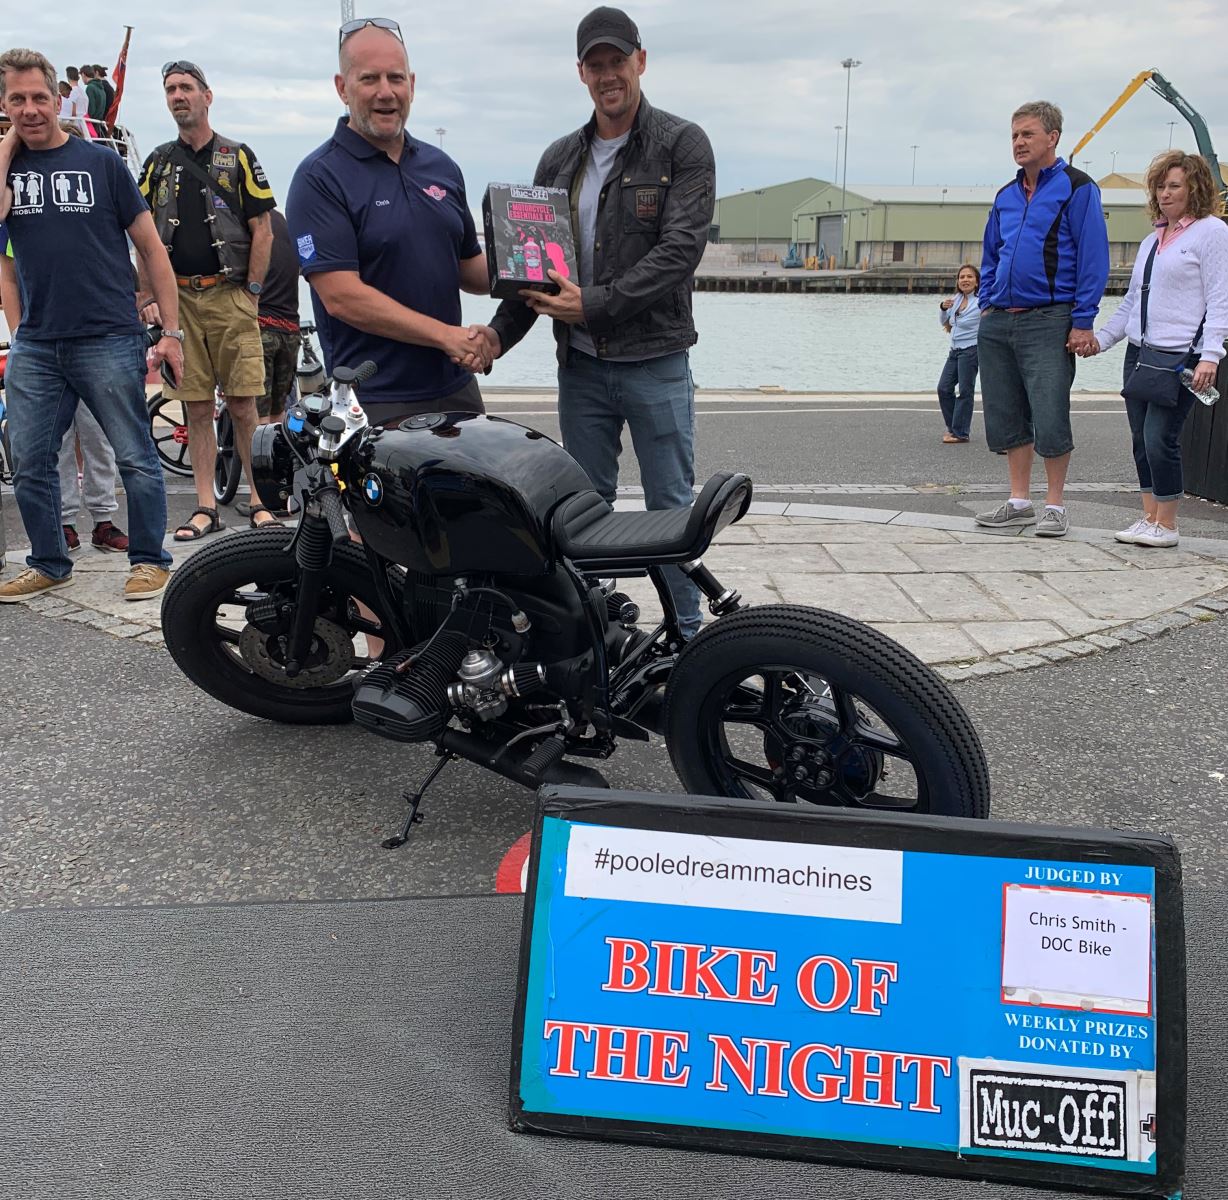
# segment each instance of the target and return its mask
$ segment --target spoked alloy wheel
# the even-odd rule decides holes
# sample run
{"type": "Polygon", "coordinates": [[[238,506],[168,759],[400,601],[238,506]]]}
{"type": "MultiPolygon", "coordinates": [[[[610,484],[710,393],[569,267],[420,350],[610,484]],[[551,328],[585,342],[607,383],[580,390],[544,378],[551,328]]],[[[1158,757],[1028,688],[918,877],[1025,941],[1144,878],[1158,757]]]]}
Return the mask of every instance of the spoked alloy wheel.
{"type": "MultiPolygon", "coordinates": [[[[380,616],[381,605],[364,556],[356,546],[335,547],[329,574],[317,607],[311,648],[299,676],[285,675],[285,641],[277,630],[276,610],[282,602],[293,602],[296,567],[293,555],[284,552],[294,530],[272,527],[229,535],[193,555],[174,574],[163,598],[162,624],[168,650],[184,674],[201,689],[227,705],[262,718],[295,724],[336,724],[350,721],[354,678],[372,661],[368,638],[384,639],[390,651],[400,647],[386,618],[380,616]],[[359,610],[358,600],[376,615],[374,619],[359,610]]],[[[392,593],[399,599],[401,583],[396,579],[392,593]]]]}
{"type": "Polygon", "coordinates": [[[687,647],[670,679],[665,702],[666,741],[676,770],[687,789],[696,793],[858,809],[985,817],[989,807],[988,773],[976,730],[942,681],[908,651],[872,628],[837,614],[793,606],[770,606],[747,610],[718,621],[687,647]]]}
{"type": "Polygon", "coordinates": [[[236,448],[234,426],[228,409],[223,405],[215,420],[215,430],[217,449],[214,470],[213,491],[218,504],[227,505],[233,501],[239,487],[242,465],[236,448]]]}
{"type": "Polygon", "coordinates": [[[166,398],[160,390],[150,396],[147,403],[152,435],[159,460],[165,469],[176,475],[190,476],[192,471],[188,442],[186,414],[181,400],[166,398]]]}

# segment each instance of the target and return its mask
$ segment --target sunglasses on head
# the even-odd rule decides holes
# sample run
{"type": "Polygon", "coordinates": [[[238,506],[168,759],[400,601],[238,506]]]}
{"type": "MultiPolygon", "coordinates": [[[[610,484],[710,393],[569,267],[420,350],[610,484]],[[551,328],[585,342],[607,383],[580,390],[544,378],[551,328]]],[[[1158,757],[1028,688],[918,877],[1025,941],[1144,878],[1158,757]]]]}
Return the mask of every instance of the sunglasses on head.
{"type": "Polygon", "coordinates": [[[404,44],[404,40],[398,23],[388,18],[367,18],[363,19],[356,19],[343,23],[339,31],[339,48],[346,38],[358,32],[365,27],[371,26],[391,32],[404,44]]]}
{"type": "Polygon", "coordinates": [[[163,64],[161,71],[163,81],[172,73],[186,73],[191,75],[199,81],[203,86],[207,87],[203,70],[194,63],[187,61],[173,61],[163,64]]]}

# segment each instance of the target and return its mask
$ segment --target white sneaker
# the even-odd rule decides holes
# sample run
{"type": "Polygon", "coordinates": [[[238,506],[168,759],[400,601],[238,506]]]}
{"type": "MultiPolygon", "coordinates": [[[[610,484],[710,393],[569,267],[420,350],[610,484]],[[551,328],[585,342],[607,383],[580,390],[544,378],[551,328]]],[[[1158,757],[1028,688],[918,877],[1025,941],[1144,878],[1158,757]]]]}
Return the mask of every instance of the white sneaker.
{"type": "Polygon", "coordinates": [[[1179,542],[1178,531],[1161,525],[1157,523],[1149,524],[1146,529],[1135,536],[1134,541],[1136,545],[1152,547],[1176,547],[1179,542]]]}
{"type": "Polygon", "coordinates": [[[1137,537],[1151,529],[1151,524],[1145,516],[1137,520],[1129,527],[1115,533],[1115,539],[1119,542],[1129,544],[1137,544],[1137,537]]]}

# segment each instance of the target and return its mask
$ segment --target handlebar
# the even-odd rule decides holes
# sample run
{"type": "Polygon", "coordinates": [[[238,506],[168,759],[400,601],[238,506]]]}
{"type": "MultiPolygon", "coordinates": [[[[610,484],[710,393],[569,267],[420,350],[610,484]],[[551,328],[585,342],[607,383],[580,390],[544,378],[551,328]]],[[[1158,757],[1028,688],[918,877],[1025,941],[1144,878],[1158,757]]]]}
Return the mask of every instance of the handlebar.
{"type": "Polygon", "coordinates": [[[344,510],[339,494],[336,490],[329,488],[319,494],[319,500],[321,513],[327,521],[334,546],[338,546],[350,542],[349,533],[344,514],[344,510]]]}
{"type": "Polygon", "coordinates": [[[379,368],[373,360],[366,360],[356,368],[334,367],[333,378],[336,383],[353,385],[362,383],[374,376],[379,368]]]}

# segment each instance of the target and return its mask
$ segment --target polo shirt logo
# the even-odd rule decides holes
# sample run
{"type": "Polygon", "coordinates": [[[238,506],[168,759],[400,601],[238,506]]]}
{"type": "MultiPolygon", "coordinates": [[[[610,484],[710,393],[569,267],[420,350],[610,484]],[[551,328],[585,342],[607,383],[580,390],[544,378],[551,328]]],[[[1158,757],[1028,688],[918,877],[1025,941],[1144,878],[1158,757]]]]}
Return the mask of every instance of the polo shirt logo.
{"type": "Polygon", "coordinates": [[[447,195],[447,190],[433,184],[429,187],[423,187],[423,192],[437,201],[443,200],[447,195]]]}
{"type": "Polygon", "coordinates": [[[315,249],[313,236],[310,233],[297,238],[297,247],[300,259],[305,264],[315,257],[316,250],[315,249]]]}

